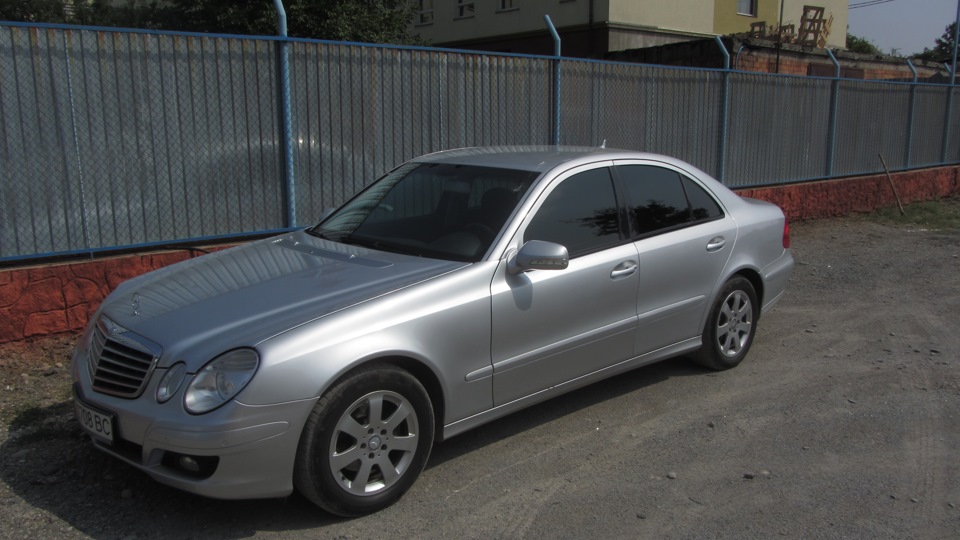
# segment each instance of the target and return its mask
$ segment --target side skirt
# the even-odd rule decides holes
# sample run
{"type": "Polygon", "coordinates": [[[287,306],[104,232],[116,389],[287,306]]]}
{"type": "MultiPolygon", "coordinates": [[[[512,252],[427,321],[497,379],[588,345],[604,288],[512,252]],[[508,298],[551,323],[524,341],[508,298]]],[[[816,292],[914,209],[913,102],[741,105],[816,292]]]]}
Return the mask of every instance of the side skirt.
{"type": "Polygon", "coordinates": [[[695,337],[621,362],[515,400],[444,426],[441,440],[445,440],[484,424],[535,404],[566,393],[573,390],[627,371],[697,350],[701,345],[701,336],[695,337]]]}

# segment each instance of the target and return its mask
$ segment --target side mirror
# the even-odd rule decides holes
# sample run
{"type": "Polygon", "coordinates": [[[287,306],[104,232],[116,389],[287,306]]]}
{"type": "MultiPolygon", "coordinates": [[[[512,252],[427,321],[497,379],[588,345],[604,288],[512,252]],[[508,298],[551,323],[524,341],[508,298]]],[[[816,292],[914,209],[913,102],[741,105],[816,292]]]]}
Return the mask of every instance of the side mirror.
{"type": "Polygon", "coordinates": [[[516,252],[509,256],[507,266],[508,274],[515,275],[531,270],[558,270],[567,269],[569,262],[568,250],[564,246],[555,243],[536,240],[531,240],[526,243],[516,252]]]}

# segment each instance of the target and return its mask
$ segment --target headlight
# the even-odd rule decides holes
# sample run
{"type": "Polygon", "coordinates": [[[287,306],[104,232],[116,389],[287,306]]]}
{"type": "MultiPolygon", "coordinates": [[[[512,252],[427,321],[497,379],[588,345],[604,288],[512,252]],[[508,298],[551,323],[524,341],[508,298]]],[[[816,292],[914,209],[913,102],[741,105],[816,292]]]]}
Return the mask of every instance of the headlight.
{"type": "Polygon", "coordinates": [[[169,368],[163,376],[158,384],[156,395],[157,403],[164,403],[170,399],[179,389],[183,381],[186,371],[186,367],[184,363],[177,363],[169,368]]]}
{"type": "Polygon", "coordinates": [[[203,367],[192,379],[185,393],[185,407],[189,413],[200,414],[214,410],[236,396],[251,380],[259,365],[259,357],[255,350],[249,349],[238,349],[228,352],[216,358],[203,367]]]}

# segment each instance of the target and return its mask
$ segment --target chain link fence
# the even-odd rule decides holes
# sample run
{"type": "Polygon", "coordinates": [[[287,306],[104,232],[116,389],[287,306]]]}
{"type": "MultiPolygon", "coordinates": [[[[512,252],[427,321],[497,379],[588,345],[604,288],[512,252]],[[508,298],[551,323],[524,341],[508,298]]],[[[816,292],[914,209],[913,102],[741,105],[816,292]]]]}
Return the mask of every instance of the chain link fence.
{"type": "Polygon", "coordinates": [[[285,184],[280,102],[278,38],[199,35],[0,23],[0,262],[26,261],[48,257],[278,231],[305,224],[403,161],[435,150],[478,145],[551,144],[558,107],[561,144],[628,148],[672,155],[689,161],[733,187],[766,185],[878,172],[880,152],[894,170],[960,162],[960,96],[956,87],[783,76],[554,58],[287,39],[290,74],[294,185],[292,201],[285,184]],[[554,66],[560,61],[560,95],[554,95],[554,66]],[[290,204],[299,223],[286,223],[290,204]]]}

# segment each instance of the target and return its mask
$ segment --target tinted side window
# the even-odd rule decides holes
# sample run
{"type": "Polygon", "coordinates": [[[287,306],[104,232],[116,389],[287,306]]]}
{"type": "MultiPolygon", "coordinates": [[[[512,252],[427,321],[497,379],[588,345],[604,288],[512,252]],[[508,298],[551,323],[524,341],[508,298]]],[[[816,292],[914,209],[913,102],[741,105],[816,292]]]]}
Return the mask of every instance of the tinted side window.
{"type": "Polygon", "coordinates": [[[688,222],[691,218],[689,206],[681,182],[681,177],[677,172],[659,167],[640,165],[623,165],[617,169],[626,193],[630,219],[637,232],[641,235],[688,222]]]}
{"type": "Polygon", "coordinates": [[[717,203],[707,192],[691,179],[682,176],[683,185],[691,206],[692,215],[693,221],[710,220],[719,218],[724,215],[722,210],[717,203]]]}
{"type": "Polygon", "coordinates": [[[540,240],[554,242],[565,246],[571,255],[590,251],[619,241],[620,237],[618,214],[612,179],[607,168],[600,168],[577,174],[566,179],[550,193],[526,229],[524,240],[540,240]]]}

